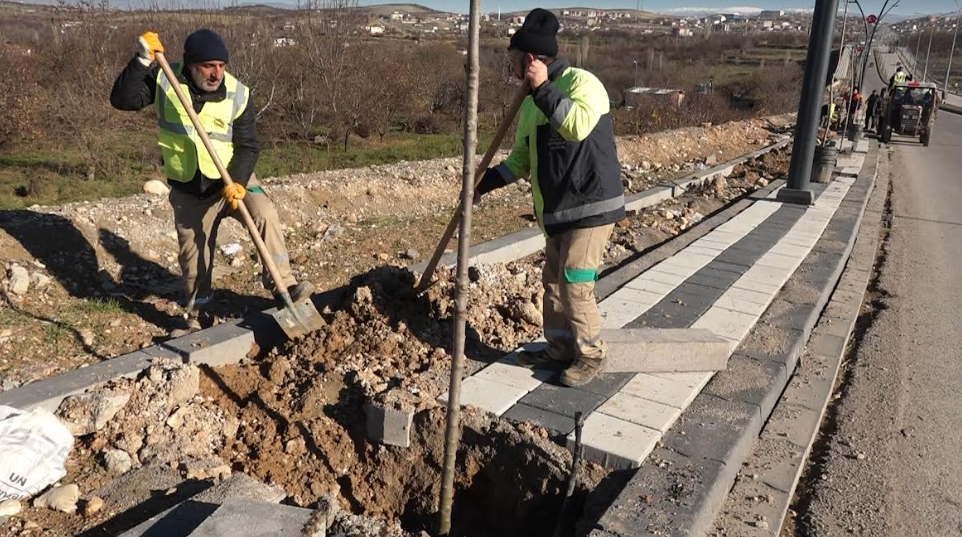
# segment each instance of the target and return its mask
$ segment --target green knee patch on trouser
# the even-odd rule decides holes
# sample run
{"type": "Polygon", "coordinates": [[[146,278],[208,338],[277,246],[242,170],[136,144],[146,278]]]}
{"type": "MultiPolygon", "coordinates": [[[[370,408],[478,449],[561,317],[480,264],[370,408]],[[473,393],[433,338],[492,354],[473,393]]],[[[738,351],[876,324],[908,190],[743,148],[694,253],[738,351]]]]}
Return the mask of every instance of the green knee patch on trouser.
{"type": "Polygon", "coordinates": [[[261,194],[265,194],[265,192],[262,187],[258,186],[247,187],[247,191],[254,193],[261,194]]]}
{"type": "Polygon", "coordinates": [[[566,268],[565,267],[564,272],[567,283],[591,283],[597,281],[597,269],[566,268]]]}

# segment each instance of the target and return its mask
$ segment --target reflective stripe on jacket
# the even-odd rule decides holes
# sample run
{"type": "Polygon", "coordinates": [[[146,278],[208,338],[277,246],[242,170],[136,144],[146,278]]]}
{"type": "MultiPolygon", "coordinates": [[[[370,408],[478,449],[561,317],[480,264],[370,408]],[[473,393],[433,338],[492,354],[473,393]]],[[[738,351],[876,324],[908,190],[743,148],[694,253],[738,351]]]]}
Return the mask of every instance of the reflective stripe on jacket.
{"type": "Polygon", "coordinates": [[[625,202],[620,167],[617,156],[608,96],[603,84],[592,74],[584,70],[570,67],[566,59],[556,59],[549,67],[549,81],[526,98],[521,109],[515,145],[510,155],[497,169],[506,184],[526,176],[530,176],[536,216],[544,234],[552,236],[574,228],[593,227],[617,222],[625,218],[625,202]]]}
{"type": "MultiPolygon", "coordinates": [[[[159,140],[163,155],[167,177],[171,180],[182,182],[191,182],[199,168],[203,176],[212,179],[220,179],[221,176],[193,126],[189,116],[177,97],[173,87],[161,70],[157,76],[156,105],[157,109],[159,140]]],[[[226,90],[226,99],[206,102],[198,116],[224,166],[228,166],[233,156],[233,121],[243,113],[249,101],[249,89],[225,71],[223,84],[226,90]]],[[[179,82],[184,94],[191,100],[189,88],[185,82],[179,82]]],[[[182,73],[182,65],[177,65],[173,67],[179,78],[182,73]]]]}

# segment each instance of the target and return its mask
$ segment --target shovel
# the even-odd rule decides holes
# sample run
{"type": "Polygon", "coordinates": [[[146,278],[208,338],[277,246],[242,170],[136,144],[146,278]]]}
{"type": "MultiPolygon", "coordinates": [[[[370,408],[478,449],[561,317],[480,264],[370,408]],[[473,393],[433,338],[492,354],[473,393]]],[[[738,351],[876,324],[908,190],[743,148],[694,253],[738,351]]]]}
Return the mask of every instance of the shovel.
{"type": "MultiPolygon", "coordinates": [[[[246,200],[241,200],[239,208],[246,226],[255,244],[262,261],[267,268],[285,306],[272,315],[289,338],[294,338],[318,329],[324,325],[323,319],[309,298],[295,304],[282,284],[279,272],[246,206],[246,200]]],[[[207,133],[183,91],[173,71],[162,53],[156,52],[155,56],[158,63],[171,84],[179,100],[189,116],[193,125],[226,185],[231,185],[233,182],[217,153],[213,148],[207,133]]]]}
{"type": "MultiPolygon", "coordinates": [[[[476,188],[481,180],[486,169],[499,149],[504,137],[528,94],[528,82],[523,82],[516,92],[514,99],[507,113],[495,134],[487,150],[475,172],[474,183],[476,188]]],[[[428,288],[431,284],[431,280],[443,253],[460,224],[460,220],[462,212],[460,204],[453,215],[423,273],[414,291],[419,294],[428,288]]]]}

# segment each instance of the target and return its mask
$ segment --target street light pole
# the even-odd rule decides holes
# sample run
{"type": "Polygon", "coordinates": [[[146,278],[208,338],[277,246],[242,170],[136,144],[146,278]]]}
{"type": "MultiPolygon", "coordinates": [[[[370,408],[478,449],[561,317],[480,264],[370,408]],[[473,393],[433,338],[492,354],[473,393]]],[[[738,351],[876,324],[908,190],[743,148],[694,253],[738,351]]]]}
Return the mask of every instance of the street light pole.
{"type": "Polygon", "coordinates": [[[927,70],[929,63],[929,59],[931,51],[932,39],[935,32],[935,27],[930,28],[930,37],[928,45],[927,54],[925,64],[921,81],[924,82],[926,78],[927,74],[927,70]]]}
{"type": "Polygon", "coordinates": [[[638,64],[637,60],[633,60],[634,66],[634,87],[637,87],[638,83],[637,82],[637,78],[638,64]]]}
{"type": "Polygon", "coordinates": [[[959,8],[952,45],[950,52],[949,62],[944,83],[942,95],[943,101],[945,100],[948,89],[952,64],[960,20],[962,20],[962,3],[956,0],[957,5],[959,8]]]}
{"type": "Polygon", "coordinates": [[[919,36],[917,43],[917,47],[914,58],[913,67],[913,73],[917,74],[917,69],[918,59],[920,51],[920,46],[923,34],[924,34],[924,29],[920,29],[919,36]]]}
{"type": "Polygon", "coordinates": [[[813,22],[807,54],[804,76],[787,187],[780,190],[777,195],[778,201],[807,205],[811,205],[814,200],[814,195],[810,187],[810,180],[817,141],[819,119],[834,38],[834,32],[839,0],[816,0],[813,16],[813,22]]]}

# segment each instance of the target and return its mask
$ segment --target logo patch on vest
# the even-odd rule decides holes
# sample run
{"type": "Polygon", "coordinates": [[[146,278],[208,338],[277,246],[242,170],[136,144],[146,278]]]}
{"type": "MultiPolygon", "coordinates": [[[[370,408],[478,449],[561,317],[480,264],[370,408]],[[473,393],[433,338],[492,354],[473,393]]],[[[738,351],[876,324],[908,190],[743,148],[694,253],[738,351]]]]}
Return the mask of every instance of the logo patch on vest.
{"type": "Polygon", "coordinates": [[[226,124],[223,119],[219,118],[214,118],[213,121],[215,126],[219,129],[226,129],[226,124]]]}

